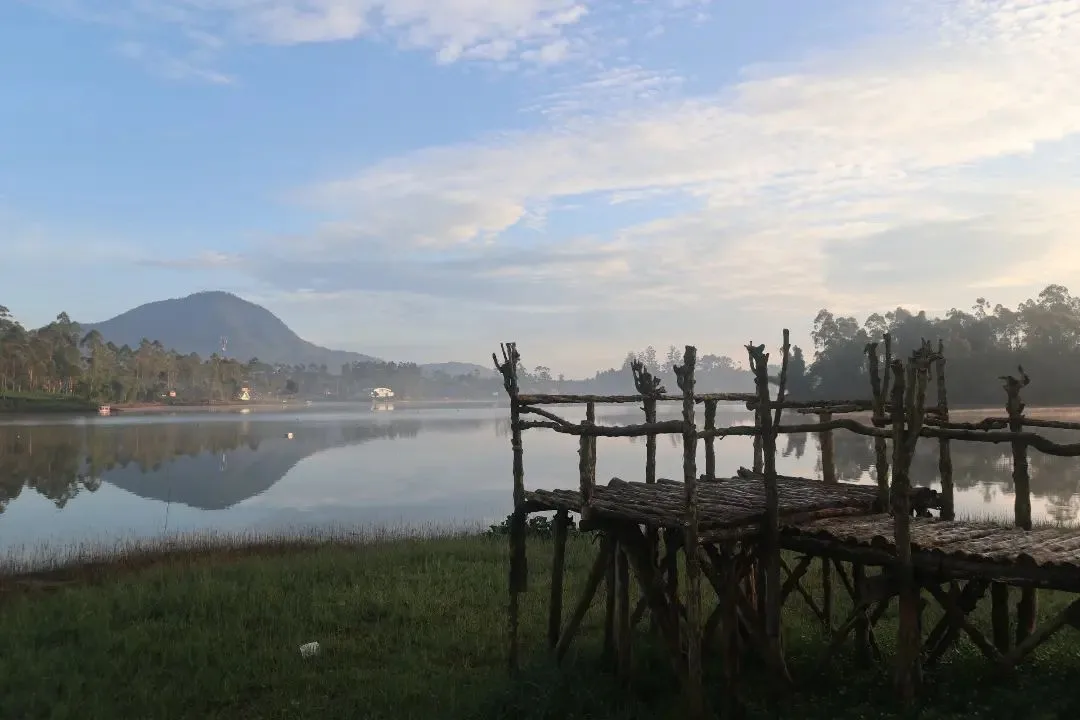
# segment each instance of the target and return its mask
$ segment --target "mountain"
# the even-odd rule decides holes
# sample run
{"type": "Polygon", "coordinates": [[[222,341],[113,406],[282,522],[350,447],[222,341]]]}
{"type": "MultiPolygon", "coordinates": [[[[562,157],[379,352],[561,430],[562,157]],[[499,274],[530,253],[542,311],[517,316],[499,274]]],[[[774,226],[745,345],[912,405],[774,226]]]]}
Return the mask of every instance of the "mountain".
{"type": "Polygon", "coordinates": [[[98,330],[106,341],[137,347],[143,338],[160,341],[163,346],[184,353],[194,352],[205,358],[221,350],[221,337],[227,337],[227,356],[245,361],[255,357],[264,362],[291,364],[325,364],[332,371],[337,372],[343,364],[375,360],[371,356],[321,347],[302,339],[269,310],[227,292],[211,291],[192,294],[186,297],[147,303],[103,322],[81,324],[83,331],[98,330]]]}

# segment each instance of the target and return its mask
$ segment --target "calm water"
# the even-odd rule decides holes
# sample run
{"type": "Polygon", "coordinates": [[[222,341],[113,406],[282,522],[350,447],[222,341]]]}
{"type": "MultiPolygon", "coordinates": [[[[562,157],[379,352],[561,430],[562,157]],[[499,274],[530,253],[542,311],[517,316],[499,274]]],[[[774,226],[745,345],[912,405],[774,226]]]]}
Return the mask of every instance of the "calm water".
{"type": "MultiPolygon", "coordinates": [[[[351,412],[221,413],[77,419],[11,418],[0,421],[0,552],[20,552],[35,546],[209,530],[269,530],[332,524],[408,526],[490,523],[505,517],[511,506],[509,426],[506,408],[401,409],[378,411],[360,407],[351,412]]],[[[1013,517],[1009,446],[953,444],[958,513],[963,515],[1013,517]]],[[[1080,462],[1032,454],[1033,507],[1037,517],[1073,521],[1080,510],[1080,462]]],[[[525,434],[526,484],[530,487],[577,487],[577,439],[535,429],[525,434]]],[[[643,473],[644,440],[600,439],[597,477],[635,479],[643,473]]],[[[838,431],[834,442],[840,479],[872,483],[873,450],[871,440],[838,431]]],[[[779,468],[782,473],[821,477],[817,437],[781,436],[779,468]]],[[[717,469],[725,474],[752,462],[750,438],[730,438],[717,442],[717,469]]],[[[657,461],[661,476],[681,477],[680,438],[661,437],[657,461]]],[[[919,484],[937,484],[937,445],[922,440],[913,473],[919,484]]],[[[601,422],[640,422],[640,413],[627,407],[600,414],[601,422]]],[[[749,422],[749,412],[723,417],[727,422],[749,422]]],[[[575,420],[581,413],[572,409],[564,413],[575,420]]],[[[1069,435],[1046,433],[1061,440],[1069,435]]]]}

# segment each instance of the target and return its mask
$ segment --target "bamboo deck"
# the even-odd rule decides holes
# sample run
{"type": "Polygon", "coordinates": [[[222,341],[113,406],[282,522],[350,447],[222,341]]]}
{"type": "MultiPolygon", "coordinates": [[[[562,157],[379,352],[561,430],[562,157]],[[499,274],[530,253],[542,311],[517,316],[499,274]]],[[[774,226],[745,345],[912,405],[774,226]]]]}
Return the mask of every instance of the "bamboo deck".
{"type": "MultiPolygon", "coordinates": [[[[655,529],[683,529],[685,507],[685,484],[679,480],[659,479],[654,483],[630,482],[614,478],[605,486],[599,485],[594,488],[586,513],[591,517],[632,523],[655,529]]],[[[696,496],[701,540],[705,542],[737,539],[756,534],[765,512],[765,488],[760,478],[732,477],[698,482],[696,496]]],[[[825,484],[819,481],[795,477],[778,478],[780,520],[785,525],[826,517],[870,515],[881,510],[876,505],[877,487],[849,484],[825,484]]],[[[526,502],[531,511],[562,510],[582,512],[582,494],[569,490],[537,490],[526,492],[526,502]]]]}
{"type": "MultiPolygon", "coordinates": [[[[913,567],[918,570],[950,577],[982,578],[1017,585],[1080,591],[1080,528],[1049,528],[1029,530],[988,523],[915,518],[911,522],[911,547],[913,567]]],[[[819,519],[797,525],[786,525],[782,531],[782,545],[791,550],[811,550],[834,556],[843,556],[863,562],[876,560],[881,564],[894,563],[896,555],[892,515],[876,514],[859,517],[839,517],[819,519]]]]}

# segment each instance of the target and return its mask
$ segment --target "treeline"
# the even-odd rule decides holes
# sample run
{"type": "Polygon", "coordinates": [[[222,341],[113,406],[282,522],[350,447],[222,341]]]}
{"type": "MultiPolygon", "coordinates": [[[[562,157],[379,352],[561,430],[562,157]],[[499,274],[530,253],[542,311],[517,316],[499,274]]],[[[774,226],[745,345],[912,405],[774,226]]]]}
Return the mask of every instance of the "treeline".
{"type": "Polygon", "coordinates": [[[899,308],[884,314],[873,313],[861,323],[855,318],[838,316],[823,308],[814,319],[812,336],[816,356],[804,375],[792,385],[793,394],[816,398],[867,397],[870,389],[864,348],[868,342],[880,340],[886,331],[892,334],[894,356],[907,356],[924,338],[935,343],[942,339],[947,360],[947,383],[950,405],[996,406],[1005,404],[999,376],[1016,373],[1020,364],[1032,379],[1022,396],[1029,405],[1080,404],[1080,298],[1073,297],[1065,286],[1053,284],[1013,309],[978,298],[969,312],[953,308],[940,318],[899,308]]]}
{"type": "Polygon", "coordinates": [[[193,403],[230,401],[242,397],[242,390],[248,387],[248,398],[254,401],[291,397],[319,397],[331,399],[366,399],[371,387],[390,386],[399,398],[467,398],[490,397],[502,388],[495,378],[478,374],[451,376],[442,372],[426,372],[414,363],[377,362],[353,363],[334,375],[325,365],[268,364],[255,358],[244,361],[212,354],[208,359],[166,348],[156,340],[143,339],[137,348],[106,341],[96,329],[84,334],[65,312],[43,328],[28,329],[16,320],[6,307],[0,306],[0,395],[76,396],[109,403],[171,402],[193,403]]]}
{"type": "MultiPolygon", "coordinates": [[[[213,355],[207,359],[166,349],[158,342],[144,339],[137,348],[117,347],[95,331],[83,334],[64,312],[43,328],[26,330],[0,305],[0,393],[73,394],[105,402],[157,402],[172,392],[183,402],[218,401],[236,398],[242,387],[250,387],[253,399],[295,396],[346,399],[365,398],[372,387],[391,387],[398,398],[490,398],[502,395],[501,380],[492,374],[479,372],[452,376],[410,363],[356,362],[332,372],[324,365],[271,365],[254,358],[245,362],[213,355]]],[[[883,314],[875,313],[861,321],[822,309],[813,320],[814,359],[808,364],[801,348],[794,346],[788,374],[788,391],[792,398],[859,398],[868,395],[865,345],[890,332],[896,356],[908,354],[923,339],[944,341],[948,366],[948,386],[951,405],[999,405],[1005,401],[998,378],[1023,366],[1033,380],[1023,395],[1028,404],[1080,404],[1080,302],[1062,285],[1049,285],[1035,298],[1024,301],[1013,309],[978,298],[969,312],[953,308],[941,318],[900,308],[883,314]]],[[[632,393],[633,387],[630,365],[633,360],[643,361],[671,393],[678,391],[672,366],[681,363],[681,350],[671,346],[663,356],[652,347],[628,354],[621,367],[602,370],[585,379],[569,379],[542,365],[518,367],[522,390],[538,392],[597,393],[632,393]]],[[[751,391],[752,376],[730,357],[705,353],[699,357],[695,375],[699,392],[751,391]]]]}

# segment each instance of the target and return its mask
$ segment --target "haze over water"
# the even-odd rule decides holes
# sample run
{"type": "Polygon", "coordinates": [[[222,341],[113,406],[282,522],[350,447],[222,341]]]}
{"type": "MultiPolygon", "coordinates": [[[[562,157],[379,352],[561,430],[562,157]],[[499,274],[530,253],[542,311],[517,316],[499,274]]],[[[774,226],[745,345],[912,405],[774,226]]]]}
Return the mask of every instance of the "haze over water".
{"type": "MultiPolygon", "coordinates": [[[[508,412],[504,407],[402,408],[278,413],[191,413],[103,418],[4,418],[0,426],[0,552],[21,554],[37,547],[201,531],[273,531],[333,525],[416,527],[482,526],[501,520],[511,510],[511,461],[508,412]]],[[[952,443],[958,517],[1012,519],[1011,457],[1009,445],[952,443]]],[[[1036,520],[1075,521],[1080,509],[1080,463],[1073,459],[1048,457],[1031,451],[1033,513],[1036,520]]],[[[524,452],[527,488],[577,487],[577,439],[540,429],[525,432],[524,452]]],[[[601,438],[598,449],[598,480],[642,478],[645,441],[601,438]]],[[[844,481],[874,482],[872,440],[838,431],[834,440],[838,477],[844,481]]],[[[818,438],[792,434],[779,439],[779,472],[821,479],[818,438]]],[[[722,476],[752,463],[751,438],[735,437],[717,441],[717,468],[722,476]]],[[[913,481],[937,487],[937,443],[923,439],[913,465],[913,481]]],[[[660,437],[657,470],[662,477],[681,478],[680,438],[660,437]]],[[[639,422],[641,413],[629,408],[613,408],[599,414],[601,422],[639,422]]],[[[750,413],[734,411],[717,422],[750,422],[750,413]]],[[[581,409],[562,409],[564,416],[579,419],[581,409]]],[[[1069,434],[1045,433],[1062,441],[1069,434]]]]}

